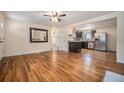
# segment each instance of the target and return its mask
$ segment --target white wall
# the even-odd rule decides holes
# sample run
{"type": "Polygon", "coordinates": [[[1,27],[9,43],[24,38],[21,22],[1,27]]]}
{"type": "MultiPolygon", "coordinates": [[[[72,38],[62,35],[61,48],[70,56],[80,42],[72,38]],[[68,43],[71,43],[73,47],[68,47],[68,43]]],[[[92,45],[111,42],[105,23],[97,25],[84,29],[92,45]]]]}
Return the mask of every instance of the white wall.
{"type": "Polygon", "coordinates": [[[118,12],[117,21],[117,62],[124,63],[124,12],[120,12],[119,14],[118,12]]]}
{"type": "Polygon", "coordinates": [[[117,35],[117,27],[115,26],[110,26],[112,27],[107,27],[96,29],[96,32],[99,33],[103,32],[107,32],[107,50],[110,51],[116,51],[116,41],[117,37],[116,39],[117,35]]]}
{"type": "Polygon", "coordinates": [[[2,13],[0,11],[0,35],[1,41],[2,41],[4,42],[0,42],[0,61],[4,56],[4,52],[5,48],[4,50],[5,46],[5,38],[4,40],[5,36],[5,27],[4,29],[2,25],[1,27],[1,23],[4,23],[5,25],[5,19],[2,13]]]}
{"type": "Polygon", "coordinates": [[[6,56],[18,55],[23,54],[32,53],[36,52],[49,51],[51,48],[50,33],[49,28],[41,25],[24,22],[21,22],[13,20],[8,20],[7,24],[6,39],[6,56]],[[30,43],[29,30],[30,26],[31,27],[37,28],[48,29],[48,42],[36,43],[30,43]]]}

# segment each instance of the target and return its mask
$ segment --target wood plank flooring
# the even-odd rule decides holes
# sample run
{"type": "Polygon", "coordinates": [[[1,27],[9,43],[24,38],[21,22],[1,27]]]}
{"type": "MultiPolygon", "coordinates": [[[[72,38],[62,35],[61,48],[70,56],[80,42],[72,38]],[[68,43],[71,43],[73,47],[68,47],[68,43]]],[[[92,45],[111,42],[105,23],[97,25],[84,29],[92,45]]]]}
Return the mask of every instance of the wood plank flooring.
{"type": "Polygon", "coordinates": [[[13,82],[56,82],[72,82],[89,81],[102,81],[104,77],[106,70],[110,70],[121,74],[124,74],[124,64],[116,63],[116,57],[115,53],[107,52],[102,52],[91,50],[87,50],[83,49],[81,53],[70,53],[62,51],[50,51],[46,52],[29,54],[16,56],[6,57],[0,62],[0,81],[13,82]]]}

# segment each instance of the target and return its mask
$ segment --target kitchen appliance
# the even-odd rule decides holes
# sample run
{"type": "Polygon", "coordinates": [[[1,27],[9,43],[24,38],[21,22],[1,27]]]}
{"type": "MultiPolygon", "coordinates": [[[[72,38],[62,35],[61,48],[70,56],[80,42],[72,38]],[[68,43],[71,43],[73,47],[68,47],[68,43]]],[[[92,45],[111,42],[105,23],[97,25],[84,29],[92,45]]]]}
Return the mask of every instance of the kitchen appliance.
{"type": "Polygon", "coordinates": [[[88,49],[94,49],[94,42],[88,42],[88,49]]]}
{"type": "Polygon", "coordinates": [[[107,51],[107,33],[105,32],[103,33],[95,33],[95,50],[106,51],[107,51]]]}

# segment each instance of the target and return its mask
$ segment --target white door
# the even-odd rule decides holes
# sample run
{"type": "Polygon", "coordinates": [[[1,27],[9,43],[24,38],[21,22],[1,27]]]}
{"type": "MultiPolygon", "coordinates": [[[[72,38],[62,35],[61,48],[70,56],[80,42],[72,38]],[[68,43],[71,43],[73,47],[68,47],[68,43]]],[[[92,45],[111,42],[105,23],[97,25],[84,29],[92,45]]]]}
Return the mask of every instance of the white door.
{"type": "Polygon", "coordinates": [[[4,55],[3,51],[4,53],[4,38],[3,40],[4,36],[4,32],[2,28],[1,29],[1,24],[0,27],[0,61],[4,55]]]}
{"type": "Polygon", "coordinates": [[[57,50],[57,35],[55,31],[53,32],[52,32],[51,38],[52,36],[51,40],[52,38],[52,50],[57,50]]]}
{"type": "Polygon", "coordinates": [[[66,51],[68,51],[68,47],[67,36],[67,31],[65,30],[61,30],[60,33],[60,49],[66,51]]]}
{"type": "Polygon", "coordinates": [[[55,26],[54,25],[51,29],[51,38],[52,50],[59,50],[59,41],[60,43],[59,38],[59,29],[55,26]]]}

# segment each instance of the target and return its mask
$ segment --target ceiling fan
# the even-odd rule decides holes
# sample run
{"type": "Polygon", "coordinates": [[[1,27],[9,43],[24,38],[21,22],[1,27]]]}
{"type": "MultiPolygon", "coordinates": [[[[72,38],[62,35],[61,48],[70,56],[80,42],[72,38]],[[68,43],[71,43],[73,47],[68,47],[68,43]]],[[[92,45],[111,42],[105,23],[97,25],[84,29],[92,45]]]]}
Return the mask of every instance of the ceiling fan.
{"type": "Polygon", "coordinates": [[[42,16],[46,16],[51,17],[50,21],[55,22],[60,22],[61,21],[60,17],[63,17],[67,15],[65,14],[61,14],[55,11],[53,11],[49,14],[45,14],[42,16]]]}

